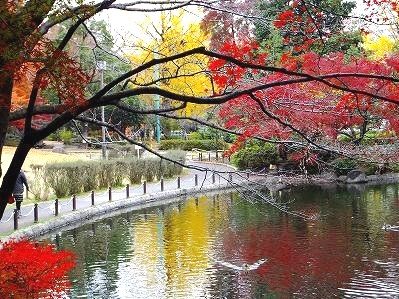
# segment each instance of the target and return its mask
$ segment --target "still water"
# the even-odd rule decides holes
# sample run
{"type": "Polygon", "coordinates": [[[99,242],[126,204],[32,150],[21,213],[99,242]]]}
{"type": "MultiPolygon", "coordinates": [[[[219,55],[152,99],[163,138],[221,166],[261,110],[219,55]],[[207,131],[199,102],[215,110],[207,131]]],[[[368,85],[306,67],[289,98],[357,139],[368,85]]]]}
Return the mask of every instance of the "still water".
{"type": "Polygon", "coordinates": [[[71,298],[284,298],[399,298],[399,232],[382,230],[383,223],[394,224],[399,223],[399,191],[397,185],[385,185],[349,190],[343,187],[302,187],[276,194],[279,200],[290,200],[291,209],[310,214],[320,215],[320,219],[309,221],[286,215],[264,203],[247,201],[250,194],[222,194],[215,196],[193,198],[178,204],[124,214],[52,236],[50,240],[60,248],[73,250],[77,256],[77,265],[70,276],[72,283],[71,298]]]}

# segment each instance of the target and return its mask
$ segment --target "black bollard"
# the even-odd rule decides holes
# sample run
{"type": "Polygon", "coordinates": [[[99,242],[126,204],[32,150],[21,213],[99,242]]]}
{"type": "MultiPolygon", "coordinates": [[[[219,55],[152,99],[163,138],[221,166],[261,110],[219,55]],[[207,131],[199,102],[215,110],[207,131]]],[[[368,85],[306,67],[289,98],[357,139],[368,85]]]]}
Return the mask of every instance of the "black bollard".
{"type": "MultiPolygon", "coordinates": [[[[59,201],[57,197],[55,200],[54,206],[55,204],[54,208],[55,206],[54,212],[55,216],[58,216],[59,214],[59,204],[58,200],[59,201]]],[[[76,208],[76,203],[75,206],[76,208]]]]}
{"type": "Polygon", "coordinates": [[[108,189],[109,201],[112,201],[112,190],[110,186],[108,189]]]}
{"type": "Polygon", "coordinates": [[[38,221],[38,205],[36,202],[34,205],[34,223],[37,223],[38,221]]]}
{"type": "Polygon", "coordinates": [[[143,194],[146,194],[147,190],[146,181],[144,181],[143,184],[143,194]]]}
{"type": "MultiPolygon", "coordinates": [[[[73,207],[73,211],[77,210],[76,209],[76,195],[73,195],[72,199],[73,207]]],[[[58,207],[58,200],[57,202],[57,209],[58,207]]],[[[57,212],[58,214],[58,211],[57,212]]]]}
{"type": "Polygon", "coordinates": [[[130,192],[129,188],[129,184],[127,184],[126,187],[126,198],[129,198],[129,190],[130,192]]]}
{"type": "Polygon", "coordinates": [[[94,206],[95,204],[95,195],[94,191],[91,191],[91,205],[94,206]]]}
{"type": "Polygon", "coordinates": [[[13,213],[14,221],[14,230],[18,230],[18,212],[20,212],[16,209],[14,209],[14,215],[13,213]]]}

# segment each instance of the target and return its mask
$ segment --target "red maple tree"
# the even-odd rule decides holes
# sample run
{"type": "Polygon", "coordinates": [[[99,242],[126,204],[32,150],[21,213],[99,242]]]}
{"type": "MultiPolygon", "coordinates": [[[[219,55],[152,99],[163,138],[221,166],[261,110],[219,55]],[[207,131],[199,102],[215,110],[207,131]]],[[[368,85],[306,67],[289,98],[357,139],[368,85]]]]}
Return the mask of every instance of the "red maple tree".
{"type": "Polygon", "coordinates": [[[398,102],[399,90],[395,76],[398,70],[399,57],[394,55],[376,62],[365,58],[347,58],[341,53],[333,53],[322,57],[312,52],[295,56],[288,53],[283,54],[278,68],[262,68],[261,64],[267,55],[259,52],[259,47],[255,44],[238,45],[235,43],[222,46],[221,51],[236,58],[240,61],[252,61],[254,68],[243,68],[222,59],[214,59],[209,65],[215,82],[221,91],[233,91],[239,86],[247,92],[223,105],[218,115],[224,120],[225,128],[242,131],[242,135],[231,150],[236,150],[245,140],[252,137],[273,138],[284,141],[298,134],[308,142],[325,140],[336,141],[339,134],[348,134],[357,145],[370,129],[376,129],[399,133],[398,102]],[[360,128],[356,134],[350,135],[354,128],[360,128]],[[263,84],[265,88],[258,91],[257,87],[263,84]],[[303,78],[299,74],[306,74],[309,78],[303,78]]]}
{"type": "Polygon", "coordinates": [[[60,298],[70,285],[70,283],[66,275],[75,266],[74,256],[71,252],[63,251],[56,251],[52,245],[23,240],[18,242],[13,241],[2,244],[0,251],[0,298],[60,298]]]}

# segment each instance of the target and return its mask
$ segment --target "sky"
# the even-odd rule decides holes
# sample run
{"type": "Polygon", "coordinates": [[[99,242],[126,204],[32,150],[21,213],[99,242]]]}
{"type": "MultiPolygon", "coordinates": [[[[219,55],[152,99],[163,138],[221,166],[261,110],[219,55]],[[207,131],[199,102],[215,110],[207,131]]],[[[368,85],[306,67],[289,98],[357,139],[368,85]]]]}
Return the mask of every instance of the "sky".
{"type": "MultiPolygon", "coordinates": [[[[104,20],[110,25],[112,34],[116,40],[116,44],[123,44],[126,49],[126,45],[134,46],[139,40],[150,40],[151,36],[146,32],[149,31],[154,32],[154,28],[151,28],[151,23],[158,24],[160,19],[160,12],[130,12],[113,9],[104,12],[98,16],[100,19],[104,20]]],[[[185,9],[186,13],[186,23],[195,22],[200,22],[202,17],[201,11],[196,8],[189,9],[185,9]]]]}
{"type": "MultiPolygon", "coordinates": [[[[146,13],[138,12],[130,12],[113,9],[106,11],[99,16],[99,18],[104,20],[110,25],[112,33],[115,38],[118,45],[122,45],[126,51],[130,51],[134,49],[134,46],[138,40],[145,40],[151,38],[145,30],[154,30],[148,27],[151,23],[157,23],[160,18],[160,12],[150,12],[146,13]],[[128,50],[127,44],[132,48],[128,50]]],[[[187,22],[200,22],[201,18],[201,10],[192,7],[191,9],[187,10],[188,14],[187,22]]],[[[355,0],[357,6],[352,15],[359,16],[364,14],[367,10],[364,0],[355,0]]],[[[370,24],[367,29],[375,34],[375,35],[388,34],[388,28],[383,26],[378,26],[370,24]]],[[[131,2],[130,0],[121,0],[117,3],[124,3],[131,2]]]]}

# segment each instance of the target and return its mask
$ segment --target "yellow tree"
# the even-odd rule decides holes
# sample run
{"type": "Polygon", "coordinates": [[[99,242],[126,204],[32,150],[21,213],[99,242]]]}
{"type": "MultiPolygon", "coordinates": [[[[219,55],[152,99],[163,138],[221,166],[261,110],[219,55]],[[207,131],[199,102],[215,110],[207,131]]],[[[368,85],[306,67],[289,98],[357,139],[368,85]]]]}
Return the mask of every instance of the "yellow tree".
{"type": "Polygon", "coordinates": [[[380,59],[384,57],[385,56],[392,54],[396,49],[396,44],[394,39],[385,35],[382,35],[378,37],[374,37],[374,38],[369,34],[364,36],[363,37],[363,47],[369,54],[373,59],[380,59]]]}
{"type": "MultiPolygon", "coordinates": [[[[134,65],[140,65],[155,58],[162,58],[201,46],[206,46],[208,43],[208,37],[206,33],[201,30],[199,22],[193,22],[189,20],[190,16],[184,12],[162,12],[158,22],[154,22],[154,19],[141,25],[147,36],[151,36],[151,40],[141,40],[137,45],[137,50],[133,53],[129,57],[134,65]]],[[[169,91],[176,92],[186,95],[197,96],[206,96],[212,89],[212,83],[211,78],[207,71],[208,60],[202,55],[192,55],[192,56],[180,59],[157,66],[146,70],[131,80],[132,86],[143,85],[149,85],[156,84],[160,87],[169,91]]],[[[179,112],[187,116],[199,115],[203,114],[209,107],[209,105],[198,105],[189,103],[179,112]]],[[[147,96],[144,100],[151,103],[152,99],[147,96]]],[[[179,107],[180,103],[176,102],[172,104],[179,107]]]]}

